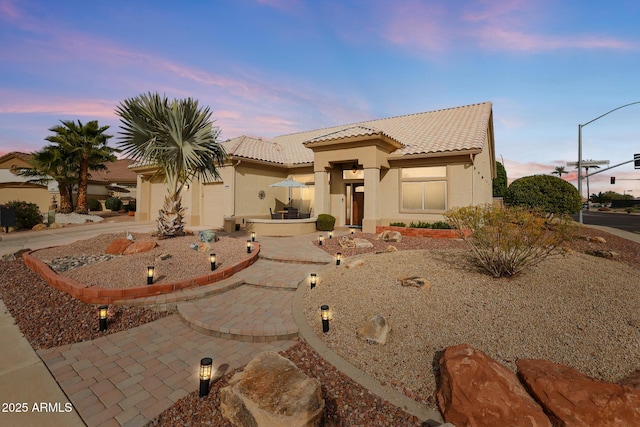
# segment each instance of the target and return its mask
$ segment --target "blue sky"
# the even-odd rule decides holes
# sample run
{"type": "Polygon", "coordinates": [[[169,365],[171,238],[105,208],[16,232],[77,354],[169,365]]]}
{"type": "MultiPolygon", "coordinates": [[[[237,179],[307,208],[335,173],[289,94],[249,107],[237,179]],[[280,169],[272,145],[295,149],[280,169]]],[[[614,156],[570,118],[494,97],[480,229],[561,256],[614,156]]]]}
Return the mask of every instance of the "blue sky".
{"type": "MultiPolygon", "coordinates": [[[[225,140],[242,134],[267,137],[311,129],[489,101],[493,102],[497,160],[503,159],[510,179],[532,174],[551,172],[555,166],[577,160],[577,127],[623,104],[640,101],[640,2],[634,0],[593,1],[589,0],[487,0],[483,1],[353,0],[317,1],[282,0],[150,1],[112,0],[108,2],[25,0],[0,0],[0,155],[13,150],[32,151],[43,148],[49,128],[66,119],[98,120],[116,136],[119,129],[114,109],[122,100],[148,91],[164,93],[171,98],[192,97],[209,106],[225,140]]],[[[583,158],[621,163],[640,153],[640,103],[617,111],[583,127],[583,158]]],[[[591,192],[612,190],[640,195],[640,172],[627,165],[591,178],[591,192]],[[616,176],[617,185],[608,184],[611,175],[616,176]]],[[[564,177],[575,183],[575,174],[564,177]]]]}

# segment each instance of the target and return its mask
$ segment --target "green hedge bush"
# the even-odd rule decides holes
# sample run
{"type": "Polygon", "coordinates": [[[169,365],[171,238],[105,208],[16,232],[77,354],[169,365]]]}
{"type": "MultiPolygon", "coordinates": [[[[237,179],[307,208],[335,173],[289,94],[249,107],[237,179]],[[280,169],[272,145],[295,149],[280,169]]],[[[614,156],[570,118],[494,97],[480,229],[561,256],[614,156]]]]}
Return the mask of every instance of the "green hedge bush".
{"type": "Polygon", "coordinates": [[[131,201],[127,204],[122,206],[122,210],[123,209],[127,212],[133,211],[134,213],[136,210],[136,203],[135,201],[131,201]]]}
{"type": "Polygon", "coordinates": [[[328,214],[320,214],[318,215],[317,224],[317,229],[321,231],[330,231],[334,229],[336,218],[328,214]]]}
{"type": "Polygon", "coordinates": [[[102,205],[99,200],[98,200],[94,198],[89,198],[87,201],[87,208],[91,211],[102,211],[102,205]]]}
{"type": "Polygon", "coordinates": [[[37,205],[33,203],[27,203],[29,202],[15,200],[5,204],[16,208],[16,224],[14,228],[16,231],[21,230],[30,229],[34,227],[35,225],[44,222],[37,205]]]}
{"type": "Polygon", "coordinates": [[[507,189],[504,199],[505,204],[509,206],[520,206],[532,209],[539,209],[546,213],[557,214],[572,214],[578,212],[581,208],[581,198],[576,188],[568,182],[558,177],[547,175],[535,175],[520,178],[514,181],[507,189]]]}
{"type": "Polygon", "coordinates": [[[122,202],[119,198],[115,197],[111,197],[105,200],[105,207],[110,210],[115,212],[120,210],[122,206],[122,202]]]}
{"type": "Polygon", "coordinates": [[[450,229],[452,228],[447,222],[443,221],[437,221],[432,223],[420,221],[416,223],[412,222],[409,224],[409,228],[415,228],[438,229],[450,229]]]}

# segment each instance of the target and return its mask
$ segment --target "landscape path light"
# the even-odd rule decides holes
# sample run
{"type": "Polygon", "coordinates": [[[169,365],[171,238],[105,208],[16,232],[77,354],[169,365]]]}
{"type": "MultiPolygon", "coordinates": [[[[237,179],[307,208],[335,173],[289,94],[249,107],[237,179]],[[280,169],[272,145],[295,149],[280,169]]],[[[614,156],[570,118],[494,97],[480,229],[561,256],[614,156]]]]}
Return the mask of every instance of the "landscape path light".
{"type": "Polygon", "coordinates": [[[336,266],[339,266],[341,261],[341,256],[342,256],[341,252],[337,252],[336,257],[336,266]]]}
{"type": "Polygon", "coordinates": [[[102,305],[98,307],[99,323],[99,330],[100,332],[108,330],[107,329],[107,314],[108,306],[106,305],[102,305]]]}
{"type": "Polygon", "coordinates": [[[254,242],[255,242],[256,234],[255,230],[254,232],[253,230],[251,233],[251,241],[254,242]]]}
{"type": "Polygon", "coordinates": [[[216,268],[216,255],[215,253],[211,253],[209,256],[210,265],[211,267],[211,271],[214,271],[216,268]]]}
{"type": "Polygon", "coordinates": [[[329,239],[332,239],[333,235],[333,231],[329,231],[329,234],[328,232],[329,239]]]}
{"type": "Polygon", "coordinates": [[[153,284],[154,272],[155,270],[154,266],[148,266],[147,269],[147,285],[149,285],[153,284]]]}
{"type": "Polygon", "coordinates": [[[251,249],[252,243],[251,245],[251,240],[247,240],[247,253],[249,254],[251,253],[251,249]]]}
{"type": "Polygon", "coordinates": [[[327,305],[323,305],[321,306],[321,310],[322,328],[324,333],[327,333],[329,330],[329,306],[327,305]]]}
{"type": "Polygon", "coordinates": [[[315,288],[317,281],[317,274],[315,273],[311,273],[310,276],[310,287],[311,289],[315,288]]]}
{"type": "Polygon", "coordinates": [[[212,374],[212,358],[207,357],[201,359],[199,373],[199,397],[203,397],[209,394],[210,381],[212,374]]]}
{"type": "Polygon", "coordinates": [[[323,235],[319,235],[318,240],[319,246],[322,246],[323,242],[323,235]]]}

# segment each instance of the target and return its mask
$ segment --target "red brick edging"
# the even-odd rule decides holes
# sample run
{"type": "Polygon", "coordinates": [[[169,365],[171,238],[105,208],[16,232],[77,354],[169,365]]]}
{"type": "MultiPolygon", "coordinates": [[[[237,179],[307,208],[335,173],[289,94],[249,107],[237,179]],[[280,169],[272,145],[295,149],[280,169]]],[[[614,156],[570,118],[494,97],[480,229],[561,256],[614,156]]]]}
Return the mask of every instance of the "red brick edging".
{"type": "Polygon", "coordinates": [[[209,274],[172,283],[161,283],[136,287],[120,288],[108,288],[88,287],[70,278],[58,274],[54,271],[43,261],[33,256],[31,251],[22,255],[25,265],[44,279],[49,285],[69,294],[73,297],[89,304],[109,304],[119,300],[153,296],[210,284],[227,278],[253,264],[258,258],[261,246],[256,242],[251,255],[242,261],[233,265],[219,269],[209,274]]]}
{"type": "MultiPolygon", "coordinates": [[[[380,234],[384,231],[398,231],[401,235],[406,236],[440,238],[460,238],[458,230],[448,229],[437,229],[415,228],[408,227],[388,226],[376,226],[376,234],[380,234]]],[[[465,230],[464,233],[466,237],[471,234],[470,230],[465,230]]]]}

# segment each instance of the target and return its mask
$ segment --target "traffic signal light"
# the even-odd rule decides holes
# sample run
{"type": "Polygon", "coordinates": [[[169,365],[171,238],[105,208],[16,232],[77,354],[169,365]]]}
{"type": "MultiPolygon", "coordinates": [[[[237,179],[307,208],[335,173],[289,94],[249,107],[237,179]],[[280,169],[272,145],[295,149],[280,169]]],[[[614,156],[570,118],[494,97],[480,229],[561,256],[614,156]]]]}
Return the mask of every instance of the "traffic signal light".
{"type": "Polygon", "coordinates": [[[611,176],[613,177],[610,177],[610,184],[615,184],[615,177],[611,176]]]}

